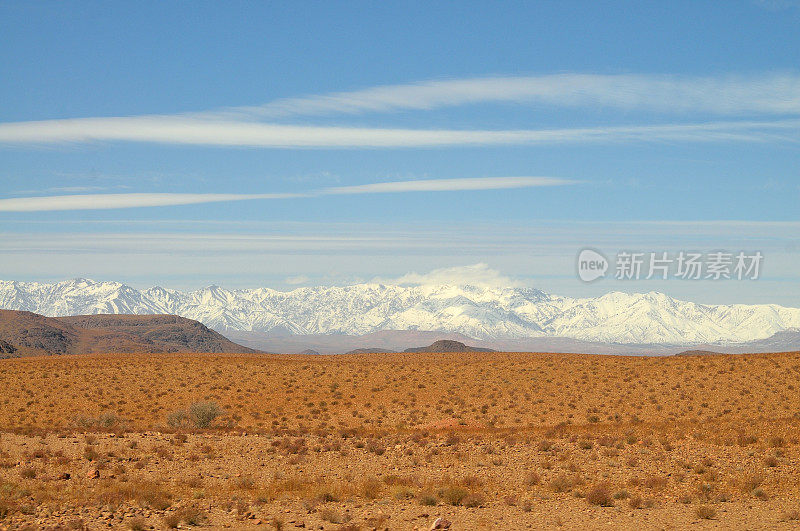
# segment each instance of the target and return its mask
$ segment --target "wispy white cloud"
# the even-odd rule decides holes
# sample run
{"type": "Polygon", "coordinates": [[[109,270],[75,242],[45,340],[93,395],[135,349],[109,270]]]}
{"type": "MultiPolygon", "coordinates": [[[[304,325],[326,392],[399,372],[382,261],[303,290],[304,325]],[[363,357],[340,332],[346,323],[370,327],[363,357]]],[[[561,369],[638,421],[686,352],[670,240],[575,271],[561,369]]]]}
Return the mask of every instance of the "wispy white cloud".
{"type": "Polygon", "coordinates": [[[0,199],[0,212],[22,212],[39,211],[112,209],[169,206],[232,201],[301,198],[329,195],[439,191],[473,191],[499,189],[570,185],[579,183],[579,181],[547,177],[485,177],[430,180],[402,181],[329,188],[300,193],[241,194],[199,193],[132,193],[110,194],[87,194],[23,197],[0,199]]]}
{"type": "Polygon", "coordinates": [[[524,284],[520,281],[509,277],[490,267],[484,262],[471,265],[441,268],[422,274],[412,272],[390,281],[400,285],[430,285],[434,286],[449,285],[463,286],[467,285],[493,287],[516,287],[524,284]]]}
{"type": "Polygon", "coordinates": [[[399,129],[281,125],[251,122],[167,116],[145,116],[141,117],[94,118],[7,123],[0,124],[0,144],[42,144],[103,141],[121,141],[196,145],[274,148],[407,148],[457,146],[520,145],[578,143],[683,141],[688,142],[751,142],[780,141],[797,142],[800,137],[800,120],[792,119],[769,121],[729,121],[687,124],[551,129],[503,130],[399,129]]]}
{"type": "Polygon", "coordinates": [[[292,286],[306,284],[312,280],[308,277],[303,275],[299,275],[295,276],[288,277],[284,280],[284,284],[285,283],[292,286]]]}
{"type": "MultiPolygon", "coordinates": [[[[580,249],[590,246],[609,251],[620,249],[648,251],[674,251],[690,249],[759,249],[770,255],[789,253],[795,257],[786,267],[793,277],[799,274],[796,267],[800,236],[800,221],[736,221],[722,222],[702,220],[667,221],[621,221],[587,220],[578,222],[570,221],[527,221],[523,223],[442,223],[433,227],[424,223],[283,223],[269,222],[253,225],[247,232],[202,221],[196,229],[165,230],[161,222],[136,227],[133,231],[122,231],[116,226],[102,226],[103,231],[55,222],[29,233],[27,225],[20,231],[6,229],[0,233],[0,251],[3,255],[23,251],[72,253],[111,252],[130,254],[145,253],[177,253],[200,254],[219,252],[233,256],[250,253],[308,253],[325,256],[341,252],[352,258],[352,253],[367,252],[386,257],[397,265],[398,253],[410,260],[412,256],[475,256],[462,259],[460,263],[494,263],[493,257],[510,256],[533,264],[543,255],[564,256],[568,267],[564,274],[573,275],[574,257],[580,249]],[[654,241],[659,243],[657,250],[652,248],[654,241]]],[[[394,268],[388,270],[400,274],[414,268],[394,268]]],[[[324,261],[315,265],[324,269],[324,261]]],[[[435,269],[417,267],[417,271],[435,269]]],[[[771,263],[769,272],[776,274],[771,263]]],[[[297,270],[296,275],[308,274],[297,270]]]]}
{"type": "Polygon", "coordinates": [[[580,183],[580,181],[546,177],[487,177],[483,178],[464,178],[425,180],[400,181],[328,188],[320,192],[324,194],[359,194],[413,192],[485,190],[568,185],[580,183]]]}
{"type": "Polygon", "coordinates": [[[306,115],[351,114],[430,109],[479,103],[514,102],[555,108],[570,107],[599,107],[678,114],[788,118],[800,114],[800,73],[778,73],[697,77],[660,75],[624,74],[617,75],[566,74],[520,77],[497,77],[445,80],[375,87],[355,91],[278,100],[259,106],[241,107],[187,114],[75,119],[0,123],[0,144],[42,144],[103,141],[119,141],[218,146],[237,146],[271,148],[386,148],[641,141],[797,141],[798,120],[715,122],[707,123],[556,129],[500,130],[405,129],[357,127],[330,127],[266,123],[260,120],[306,115]]]}
{"type": "Polygon", "coordinates": [[[9,193],[12,195],[36,195],[56,193],[84,193],[105,191],[113,189],[128,189],[132,187],[125,185],[107,186],[84,185],[86,186],[57,186],[40,189],[17,190],[9,193]]]}
{"type": "Polygon", "coordinates": [[[88,210],[167,206],[260,199],[280,199],[298,197],[303,197],[303,194],[202,194],[180,193],[125,193],[123,194],[83,194],[0,199],[0,211],[11,212],[73,210],[88,210]]]}
{"type": "Polygon", "coordinates": [[[557,107],[604,107],[674,113],[700,112],[721,115],[800,114],[800,75],[790,72],[744,75],[725,75],[697,77],[686,76],[629,74],[607,75],[571,73],[521,77],[491,77],[434,81],[374,87],[355,91],[282,99],[259,106],[231,108],[218,114],[222,116],[259,117],[271,118],[304,115],[350,114],[430,109],[471,104],[498,102],[528,103],[557,107]]]}

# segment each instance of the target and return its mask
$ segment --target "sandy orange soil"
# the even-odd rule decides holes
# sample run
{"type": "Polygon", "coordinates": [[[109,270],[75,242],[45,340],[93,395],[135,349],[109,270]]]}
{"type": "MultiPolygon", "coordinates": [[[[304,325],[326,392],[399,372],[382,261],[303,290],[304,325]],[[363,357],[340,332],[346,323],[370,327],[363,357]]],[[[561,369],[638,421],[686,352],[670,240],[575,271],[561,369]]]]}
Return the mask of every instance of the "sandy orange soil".
{"type": "Polygon", "coordinates": [[[161,529],[172,527],[314,529],[430,529],[438,517],[450,521],[451,529],[600,528],[798,528],[800,513],[800,353],[654,358],[557,354],[477,353],[473,354],[369,354],[350,356],[207,355],[203,354],[55,356],[0,360],[0,528],[161,529]],[[199,427],[193,403],[220,412],[207,426],[199,427]]]}

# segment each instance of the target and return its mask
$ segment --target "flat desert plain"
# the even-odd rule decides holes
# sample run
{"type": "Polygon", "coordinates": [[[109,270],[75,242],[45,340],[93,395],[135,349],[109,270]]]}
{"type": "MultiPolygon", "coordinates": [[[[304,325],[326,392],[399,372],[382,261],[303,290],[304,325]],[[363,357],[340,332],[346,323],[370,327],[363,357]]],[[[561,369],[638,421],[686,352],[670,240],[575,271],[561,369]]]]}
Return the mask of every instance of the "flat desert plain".
{"type": "Polygon", "coordinates": [[[51,356],[0,360],[0,527],[19,529],[156,529],[197,527],[248,529],[431,529],[435,524],[452,529],[603,528],[613,529],[796,528],[800,525],[800,353],[722,356],[629,357],[531,353],[379,354],[332,356],[213,355],[203,354],[51,356]]]}

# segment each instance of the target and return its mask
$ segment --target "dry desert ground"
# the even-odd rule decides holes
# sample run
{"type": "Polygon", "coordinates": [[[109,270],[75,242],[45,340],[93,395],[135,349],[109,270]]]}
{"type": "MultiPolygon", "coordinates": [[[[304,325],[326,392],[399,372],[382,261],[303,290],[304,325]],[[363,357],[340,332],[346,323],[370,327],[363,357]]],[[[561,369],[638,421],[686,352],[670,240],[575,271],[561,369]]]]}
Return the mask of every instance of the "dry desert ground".
{"type": "Polygon", "coordinates": [[[800,353],[718,356],[636,357],[519,353],[423,354],[310,356],[171,354],[53,356],[0,360],[0,529],[159,529],[196,527],[246,529],[431,529],[436,522],[451,529],[603,528],[608,529],[798,529],[800,522],[800,353]]]}

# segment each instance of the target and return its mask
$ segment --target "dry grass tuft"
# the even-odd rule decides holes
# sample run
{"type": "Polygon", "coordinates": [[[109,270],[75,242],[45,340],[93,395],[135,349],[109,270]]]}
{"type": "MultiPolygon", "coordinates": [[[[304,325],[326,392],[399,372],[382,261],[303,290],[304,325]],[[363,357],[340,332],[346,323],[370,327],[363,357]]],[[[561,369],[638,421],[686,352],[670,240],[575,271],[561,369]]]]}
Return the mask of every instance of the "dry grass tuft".
{"type": "Polygon", "coordinates": [[[586,495],[586,499],[590,504],[605,507],[610,507],[614,505],[610,487],[607,483],[602,483],[596,485],[590,489],[586,495]]]}
{"type": "Polygon", "coordinates": [[[716,509],[714,507],[706,505],[702,505],[696,508],[695,514],[701,519],[710,520],[715,518],[717,513],[716,509]]]}

